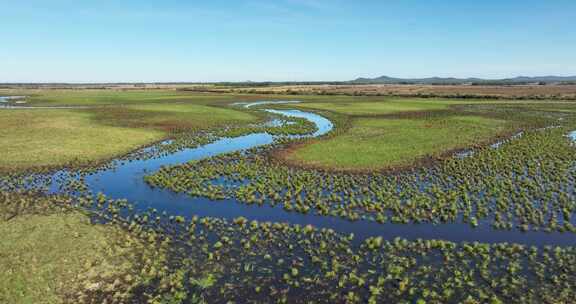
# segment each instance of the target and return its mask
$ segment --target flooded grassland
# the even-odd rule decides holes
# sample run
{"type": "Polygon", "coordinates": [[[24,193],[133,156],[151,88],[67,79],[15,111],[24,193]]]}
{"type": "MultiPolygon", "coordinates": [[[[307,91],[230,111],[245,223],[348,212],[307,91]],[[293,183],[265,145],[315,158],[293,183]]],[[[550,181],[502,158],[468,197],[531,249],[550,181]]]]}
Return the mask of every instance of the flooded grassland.
{"type": "MultiPolygon", "coordinates": [[[[356,112],[367,104],[336,104],[333,111],[324,103],[319,107],[304,103],[263,103],[226,106],[263,120],[186,132],[178,131],[168,139],[97,165],[38,170],[10,170],[0,176],[3,227],[25,217],[77,216],[78,212],[92,221],[94,229],[115,229],[118,236],[106,246],[118,254],[94,259],[133,266],[103,275],[93,275],[68,290],[59,288],[59,298],[72,302],[155,303],[367,303],[569,303],[576,294],[575,206],[575,152],[570,133],[576,129],[576,108],[569,104],[450,104],[447,109],[420,110],[421,104],[406,104],[407,111],[369,115],[356,112]],[[363,152],[370,155],[369,166],[359,160],[363,152]]],[[[0,299],[13,295],[0,288],[0,299]]],[[[375,111],[388,107],[375,103],[375,111]]]]}

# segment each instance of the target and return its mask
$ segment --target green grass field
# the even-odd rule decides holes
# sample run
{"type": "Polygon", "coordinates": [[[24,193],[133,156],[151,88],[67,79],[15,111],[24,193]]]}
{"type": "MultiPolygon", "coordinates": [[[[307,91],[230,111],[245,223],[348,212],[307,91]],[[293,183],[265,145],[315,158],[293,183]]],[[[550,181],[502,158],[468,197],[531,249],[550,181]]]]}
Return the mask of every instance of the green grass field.
{"type": "Polygon", "coordinates": [[[326,110],[349,115],[381,115],[405,112],[443,110],[448,109],[449,105],[461,104],[464,102],[445,100],[416,100],[412,99],[400,100],[387,100],[366,102],[359,98],[359,100],[347,102],[326,102],[322,103],[318,102],[311,102],[299,104],[297,106],[302,108],[311,109],[326,110]]]}
{"type": "Polygon", "coordinates": [[[256,117],[248,113],[235,110],[231,107],[218,107],[184,103],[164,103],[160,104],[145,104],[131,105],[120,107],[98,109],[94,111],[97,115],[94,119],[98,122],[119,126],[123,126],[160,129],[167,131],[174,129],[206,129],[226,125],[237,125],[249,122],[254,122],[256,117]]]}
{"type": "Polygon", "coordinates": [[[113,278],[122,275],[131,268],[132,262],[126,252],[111,249],[116,239],[124,232],[116,227],[92,225],[87,217],[78,213],[65,215],[36,215],[20,216],[8,221],[0,221],[0,249],[0,268],[3,272],[0,276],[0,303],[64,303],[63,299],[79,290],[96,286],[82,286],[81,277],[86,279],[86,274],[90,273],[94,276],[113,278]]]}
{"type": "MultiPolygon", "coordinates": [[[[188,129],[195,130],[213,128],[225,125],[236,125],[256,121],[257,117],[248,113],[239,111],[229,107],[219,107],[180,102],[168,102],[149,104],[144,102],[139,104],[135,102],[128,105],[101,107],[90,109],[34,109],[4,110],[0,111],[0,152],[3,156],[0,160],[0,168],[4,170],[75,164],[98,161],[126,153],[136,148],[166,138],[173,129],[188,129]]],[[[119,103],[137,97],[129,92],[128,96],[119,95],[117,99],[109,99],[119,103]]],[[[91,98],[92,93],[88,92],[85,98],[91,98]]],[[[81,94],[75,93],[76,99],[81,94]]],[[[110,95],[100,93],[104,96],[110,95]]]]}
{"type": "Polygon", "coordinates": [[[163,132],[155,130],[108,126],[99,124],[93,119],[94,115],[89,113],[76,110],[42,110],[16,110],[0,111],[0,149],[2,156],[0,160],[0,168],[7,169],[22,169],[34,167],[66,165],[66,164],[99,160],[120,154],[128,152],[135,147],[159,140],[164,136],[163,132]]]}
{"type": "Polygon", "coordinates": [[[291,162],[303,165],[319,166],[331,169],[356,170],[379,169],[411,165],[414,161],[427,157],[436,157],[450,150],[468,147],[486,142],[493,138],[526,125],[532,118],[527,116],[521,119],[510,119],[510,113],[496,117],[493,109],[516,109],[523,108],[521,112],[529,109],[555,111],[571,111],[573,104],[562,102],[532,101],[528,102],[518,101],[453,99],[429,99],[385,97],[321,96],[302,97],[303,103],[291,105],[306,110],[330,111],[348,120],[348,129],[339,129],[329,138],[316,140],[280,155],[291,162]]]}
{"type": "Polygon", "coordinates": [[[419,119],[389,119],[361,118],[353,120],[353,126],[342,135],[312,143],[294,151],[287,156],[289,160],[304,164],[339,169],[376,169],[388,167],[408,165],[417,159],[427,156],[437,156],[448,150],[469,146],[470,144],[484,141],[506,130],[507,123],[502,120],[473,116],[451,116],[447,117],[434,117],[419,119]]]}
{"type": "Polygon", "coordinates": [[[400,113],[424,112],[453,109],[458,106],[467,105],[479,105],[496,106],[506,104],[512,106],[525,105],[538,106],[545,108],[553,105],[555,109],[564,106],[570,108],[574,102],[551,101],[500,100],[480,99],[453,99],[431,98],[413,98],[391,97],[351,96],[286,96],[279,99],[300,100],[304,102],[297,104],[291,104],[290,107],[298,107],[303,109],[307,109],[328,111],[351,116],[375,116],[384,115],[388,116],[400,113]]]}
{"type": "Polygon", "coordinates": [[[131,90],[127,91],[119,90],[101,90],[92,89],[88,90],[0,90],[0,96],[7,95],[29,96],[27,100],[30,105],[40,106],[85,105],[107,105],[130,104],[155,103],[162,103],[185,102],[203,104],[216,104],[224,102],[229,102],[237,99],[235,95],[207,94],[170,90],[131,90]]]}
{"type": "Polygon", "coordinates": [[[215,128],[225,125],[238,125],[258,121],[257,117],[229,106],[231,102],[254,100],[300,100],[304,103],[289,105],[306,110],[329,111],[350,119],[352,126],[347,132],[336,132],[336,136],[328,140],[322,140],[288,155],[290,160],[308,164],[346,168],[373,168],[407,164],[426,155],[437,155],[448,149],[463,147],[498,134],[504,130],[501,121],[478,118],[474,121],[465,121],[461,118],[450,118],[449,124],[441,121],[403,120],[389,120],[396,115],[403,113],[437,112],[468,104],[497,104],[503,101],[339,96],[273,96],[210,94],[169,90],[149,91],[89,90],[30,90],[13,92],[2,91],[0,94],[27,95],[31,105],[55,106],[62,105],[97,106],[90,109],[65,109],[0,111],[0,151],[4,157],[0,161],[0,169],[21,169],[46,166],[56,166],[101,160],[123,154],[138,147],[166,137],[173,130],[197,130],[215,128]],[[449,139],[443,137],[456,131],[460,134],[449,139]],[[368,120],[357,117],[385,116],[368,120]],[[326,159],[323,152],[327,150],[331,157],[326,159]],[[425,129],[422,124],[434,126],[425,129]]]}

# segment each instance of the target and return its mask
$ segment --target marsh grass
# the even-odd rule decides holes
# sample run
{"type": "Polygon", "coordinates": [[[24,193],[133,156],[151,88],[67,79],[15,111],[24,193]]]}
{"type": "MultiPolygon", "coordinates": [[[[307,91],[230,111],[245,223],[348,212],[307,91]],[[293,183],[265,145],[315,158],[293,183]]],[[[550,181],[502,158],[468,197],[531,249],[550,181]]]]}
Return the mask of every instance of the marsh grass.
{"type": "Polygon", "coordinates": [[[378,115],[399,113],[406,112],[415,112],[439,110],[443,110],[448,109],[450,105],[460,104],[464,103],[462,101],[446,100],[433,100],[411,99],[385,99],[378,101],[367,102],[360,98],[359,99],[346,102],[311,102],[298,104],[295,106],[308,109],[326,110],[349,115],[378,115]]]}
{"type": "Polygon", "coordinates": [[[95,122],[115,126],[120,126],[161,130],[167,132],[178,130],[199,131],[199,130],[230,125],[241,125],[250,122],[257,122],[257,117],[248,113],[235,110],[231,108],[221,108],[203,105],[187,104],[142,104],[117,107],[109,107],[89,110],[95,114],[93,118],[95,122]]]}
{"type": "Polygon", "coordinates": [[[492,138],[512,129],[505,121],[476,116],[461,116],[435,117],[431,116],[418,119],[393,119],[359,118],[353,120],[351,128],[343,134],[305,146],[285,155],[286,159],[299,163],[322,167],[342,169],[376,169],[407,165],[424,157],[435,158],[447,151],[485,142],[492,138]]]}
{"type": "Polygon", "coordinates": [[[574,103],[567,102],[503,101],[479,100],[435,99],[368,97],[339,97],[330,100],[325,97],[308,97],[305,102],[293,105],[303,108],[334,113],[337,128],[331,135],[319,140],[312,140],[292,147],[285,151],[280,151],[277,156],[296,165],[338,170],[360,171],[386,169],[416,165],[420,165],[454,150],[463,149],[479,146],[522,129],[542,127],[553,123],[559,114],[570,114],[576,108],[574,103]]]}
{"type": "MultiPolygon", "coordinates": [[[[182,283],[192,276],[188,274],[193,264],[183,261],[173,267],[170,250],[172,236],[167,233],[162,235],[158,234],[158,230],[118,217],[119,212],[127,213],[130,206],[123,200],[114,201],[102,196],[73,198],[68,196],[40,196],[26,192],[12,193],[0,191],[0,214],[9,216],[0,218],[0,265],[2,272],[0,279],[0,303],[108,303],[112,304],[131,303],[180,303],[188,297],[197,298],[194,290],[182,283]]],[[[201,278],[205,276],[202,272],[194,272],[201,278]]]]}
{"type": "Polygon", "coordinates": [[[74,212],[66,214],[36,215],[19,216],[8,221],[0,223],[0,267],[2,271],[0,278],[0,303],[61,303],[65,295],[71,295],[75,297],[80,290],[104,286],[104,281],[114,279],[130,272],[130,268],[134,266],[127,253],[130,249],[124,251],[110,250],[114,245],[114,241],[122,237],[122,231],[115,227],[92,225],[88,217],[74,212]],[[98,278],[98,281],[90,283],[88,280],[98,278]]]}
{"type": "MultiPolygon", "coordinates": [[[[119,239],[112,252],[134,253],[151,252],[137,244],[155,244],[154,254],[128,255],[134,264],[123,263],[111,269],[123,272],[129,268],[133,271],[119,277],[86,273],[89,279],[82,275],[81,287],[66,298],[75,303],[132,303],[198,303],[204,300],[222,302],[306,303],[315,298],[317,303],[488,303],[521,303],[568,302],[575,296],[576,250],[572,247],[530,247],[514,244],[455,243],[439,240],[407,240],[400,238],[389,240],[378,237],[356,240],[354,235],[339,234],[333,230],[274,222],[260,222],[241,217],[231,220],[192,216],[186,217],[165,214],[154,209],[133,212],[129,202],[111,199],[102,194],[74,199],[66,197],[45,197],[39,202],[62,207],[70,216],[75,208],[92,211],[95,222],[109,223],[105,227],[121,228],[131,237],[119,239]]],[[[304,174],[302,180],[289,176],[291,183],[280,182],[284,175],[276,170],[271,180],[302,190],[302,182],[318,180],[309,172],[304,174]]],[[[13,204],[28,206],[38,201],[22,195],[1,193],[2,206],[13,204]]],[[[335,179],[334,189],[348,189],[348,182],[358,181],[352,176],[342,176],[335,179]]],[[[240,173],[263,174],[242,164],[227,164],[224,159],[223,164],[245,167],[240,173]]],[[[20,212],[19,217],[8,220],[27,220],[35,211],[26,207],[31,213],[20,212]]],[[[408,214],[426,215],[409,206],[400,207],[408,214]]],[[[269,187],[261,184],[252,186],[252,190],[265,191],[269,187]]],[[[98,273],[105,268],[96,264],[92,269],[98,273]]],[[[360,192],[373,191],[360,186],[360,192]]],[[[539,146],[546,152],[550,146],[539,146]]],[[[544,132],[561,132],[553,129],[544,132]]],[[[107,244],[111,241],[108,233],[107,244]]]]}
{"type": "Polygon", "coordinates": [[[0,149],[2,156],[0,160],[0,166],[4,171],[34,167],[53,166],[100,160],[116,155],[128,152],[135,147],[159,140],[165,135],[160,131],[100,125],[94,122],[92,114],[71,110],[12,110],[8,111],[0,111],[0,149]]]}
{"type": "MultiPolygon", "coordinates": [[[[253,150],[248,153],[233,153],[180,165],[165,167],[144,178],[150,186],[166,188],[176,192],[218,200],[229,198],[248,204],[282,206],[285,211],[339,217],[352,221],[363,220],[397,224],[428,223],[439,224],[456,222],[478,227],[492,226],[496,230],[510,230],[560,232],[576,232],[573,214],[575,210],[573,203],[574,172],[573,165],[574,159],[573,146],[564,135],[575,126],[573,118],[565,117],[564,126],[532,129],[503,141],[496,146],[482,146],[474,149],[475,153],[467,158],[448,157],[421,168],[410,168],[390,174],[386,172],[360,172],[355,174],[306,168],[297,168],[270,158],[271,151],[282,147],[265,147],[253,150]],[[213,184],[213,180],[229,180],[237,183],[219,183],[213,184]]],[[[472,125],[473,131],[477,131],[478,116],[464,116],[455,118],[472,125]]],[[[446,124],[455,125],[453,121],[443,121],[441,127],[446,124]]],[[[548,123],[559,123],[557,116],[548,123]]],[[[451,134],[443,134],[448,140],[451,134]]]]}
{"type": "Polygon", "coordinates": [[[67,90],[48,90],[39,89],[35,90],[0,90],[0,92],[8,92],[5,94],[15,95],[29,96],[28,101],[29,105],[42,106],[90,105],[90,106],[141,104],[164,103],[184,102],[196,104],[220,104],[232,101],[237,99],[235,95],[209,94],[193,94],[186,92],[171,90],[119,90],[97,89],[67,90]]]}
{"type": "MultiPolygon", "coordinates": [[[[86,109],[24,109],[0,111],[0,152],[3,156],[0,162],[0,170],[4,171],[94,163],[125,154],[134,149],[163,139],[177,137],[181,134],[197,132],[201,130],[220,128],[231,125],[240,125],[257,122],[263,118],[229,108],[223,108],[189,103],[156,104],[136,103],[139,94],[102,93],[98,91],[97,95],[104,100],[113,100],[119,103],[126,99],[133,100],[131,105],[119,105],[86,109]]],[[[76,98],[90,98],[89,94],[85,95],[72,95],[76,98]]],[[[55,98],[61,95],[52,92],[46,94],[54,94],[55,98]]],[[[65,97],[69,93],[63,93],[65,97]]]]}
{"type": "MultiPolygon", "coordinates": [[[[576,295],[576,249],[572,246],[531,247],[507,243],[489,244],[375,237],[360,239],[331,230],[277,222],[257,222],[248,215],[233,220],[167,213],[156,209],[139,210],[125,200],[118,200],[86,191],[81,178],[65,184],[59,196],[42,195],[44,187],[52,181],[39,176],[30,178],[39,185],[32,196],[28,191],[26,177],[13,172],[0,178],[0,243],[0,267],[10,270],[8,280],[0,281],[0,300],[19,301],[24,296],[41,302],[61,299],[74,303],[197,303],[202,302],[309,303],[311,298],[319,303],[570,303],[576,295]],[[78,259],[91,262],[79,266],[78,259]],[[43,256],[45,249],[55,254],[43,256]]],[[[428,223],[469,223],[472,227],[490,225],[494,232],[513,229],[547,231],[551,233],[574,233],[575,148],[565,134],[576,128],[575,119],[566,108],[556,111],[514,106],[497,107],[487,106],[462,106],[460,115],[425,115],[421,117],[386,118],[404,129],[403,122],[429,129],[438,140],[452,140],[445,130],[464,129],[466,134],[481,135],[508,120],[526,122],[523,136],[505,142],[497,148],[477,147],[470,158],[445,158],[429,167],[411,168],[391,175],[386,173],[355,174],[294,167],[270,158],[270,151],[287,143],[216,157],[162,169],[146,177],[148,184],[191,195],[218,199],[234,197],[246,204],[279,205],[288,211],[397,224],[428,223]],[[556,128],[538,129],[542,125],[556,128]]],[[[355,127],[353,118],[336,112],[345,131],[337,130],[326,136],[327,140],[336,139],[355,127]]],[[[156,107],[133,110],[136,122],[148,120],[147,111],[162,116],[156,107]]],[[[378,117],[358,118],[364,128],[379,128],[382,122],[378,117]]],[[[289,132],[310,129],[305,126],[276,132],[289,132]]],[[[366,139],[380,138],[366,131],[366,139]]],[[[105,122],[112,125],[120,116],[105,122]]],[[[193,139],[181,145],[201,142],[193,139]]]]}

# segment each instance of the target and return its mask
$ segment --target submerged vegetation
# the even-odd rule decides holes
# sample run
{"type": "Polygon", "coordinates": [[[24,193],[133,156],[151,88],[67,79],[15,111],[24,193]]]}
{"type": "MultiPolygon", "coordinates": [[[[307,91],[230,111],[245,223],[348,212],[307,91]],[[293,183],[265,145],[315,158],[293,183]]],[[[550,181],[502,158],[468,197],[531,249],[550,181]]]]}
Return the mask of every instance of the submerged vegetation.
{"type": "MultiPolygon", "coordinates": [[[[510,244],[455,243],[439,240],[417,240],[370,238],[356,242],[353,235],[342,235],[332,230],[288,224],[252,221],[242,217],[229,221],[223,219],[193,217],[189,220],[176,216],[168,216],[153,210],[137,214],[130,213],[128,204],[98,195],[91,199],[85,198],[76,203],[69,199],[49,198],[54,205],[90,210],[94,220],[107,222],[106,228],[116,224],[127,232],[121,234],[129,237],[111,246],[107,251],[127,256],[130,264],[123,263],[107,271],[98,261],[87,265],[91,271],[87,273],[76,273],[82,283],[67,285],[65,291],[70,302],[147,303],[200,303],[207,299],[212,302],[307,303],[312,299],[316,303],[380,303],[384,302],[469,303],[513,303],[568,302],[573,297],[576,268],[576,249],[572,247],[545,247],[541,248],[510,244]]],[[[41,202],[20,194],[2,194],[3,202],[16,200],[20,211],[41,202]]],[[[6,289],[0,296],[9,299],[14,299],[14,289],[6,289]]],[[[34,276],[34,281],[27,279],[21,280],[26,292],[38,278],[34,276]]],[[[21,269],[16,273],[8,272],[8,281],[13,282],[21,269]]],[[[84,252],[65,252],[78,260],[84,252]]],[[[36,245],[28,249],[30,255],[43,248],[36,245]]],[[[15,258],[2,255],[1,263],[15,258]]],[[[75,238],[83,238],[82,230],[68,232],[80,234],[75,238]]],[[[69,228],[78,229],[78,225],[74,223],[69,228]]],[[[89,251],[93,255],[98,251],[89,251]]]]}
{"type": "MultiPolygon", "coordinates": [[[[101,165],[57,171],[46,170],[20,171],[32,164],[44,165],[41,158],[32,159],[9,133],[2,140],[25,152],[5,161],[12,164],[17,156],[32,160],[25,165],[8,167],[0,177],[0,266],[5,274],[0,279],[0,302],[91,303],[532,303],[571,303],[576,295],[576,247],[562,245],[538,246],[498,241],[487,243],[412,238],[399,234],[395,237],[361,236],[339,230],[338,222],[329,228],[295,224],[281,218],[273,221],[257,221],[250,215],[209,217],[177,212],[167,200],[151,207],[142,202],[125,200],[121,193],[107,194],[90,182],[102,171],[111,174],[132,163],[159,162],[182,151],[205,149],[219,139],[251,135],[265,137],[258,147],[224,150],[225,141],[208,158],[162,165],[125,176],[125,184],[134,176],[159,192],[176,192],[187,198],[186,204],[195,204],[197,199],[216,200],[212,208],[238,203],[275,211],[274,215],[303,214],[316,218],[375,223],[391,229],[413,225],[451,225],[455,228],[483,229],[495,235],[509,231],[573,235],[576,231],[576,163],[575,143],[566,135],[576,129],[576,107],[568,103],[497,103],[407,100],[384,104],[366,97],[354,103],[347,97],[336,97],[332,105],[326,97],[310,97],[301,104],[265,106],[277,108],[311,108],[333,121],[335,129],[319,138],[311,138],[321,127],[306,119],[242,108],[218,108],[231,96],[202,98],[181,92],[159,94],[104,92],[70,93],[61,100],[52,95],[32,97],[32,104],[109,104],[102,108],[46,110],[46,121],[62,124],[80,117],[77,136],[91,136],[78,152],[106,146],[110,156],[153,141],[163,141],[101,165]],[[126,141],[111,141],[118,130],[158,136],[148,139],[129,132],[117,135],[126,141]],[[81,133],[88,125],[106,134],[81,133]],[[158,104],[169,99],[178,100],[177,104],[158,104]],[[304,163],[290,157],[308,157],[304,163]],[[109,106],[118,101],[129,105],[109,106]],[[310,160],[322,161],[320,168],[310,160]]],[[[34,142],[68,149],[65,135],[56,141],[43,140],[42,125],[38,123],[34,142]]],[[[13,112],[40,120],[44,110],[13,112]]],[[[30,146],[30,154],[43,155],[40,147],[30,146]]],[[[103,159],[87,153],[85,159],[103,159]]],[[[0,112],[8,118],[11,112],[0,112]]]]}
{"type": "MultiPolygon", "coordinates": [[[[28,193],[14,193],[0,192],[0,209],[2,213],[0,220],[0,232],[2,236],[0,240],[0,265],[3,273],[0,279],[0,303],[125,303],[136,298],[151,300],[165,293],[170,294],[169,276],[163,273],[166,262],[166,245],[160,238],[142,231],[125,229],[111,221],[104,225],[94,225],[84,210],[76,206],[73,199],[61,196],[55,197],[41,197],[28,193]],[[155,287],[155,296],[143,294],[141,290],[155,282],[165,282],[155,287]]],[[[94,221],[100,217],[93,216],[94,221]]]]}
{"type": "Polygon", "coordinates": [[[498,149],[486,148],[477,150],[473,156],[465,158],[451,158],[429,168],[415,169],[400,174],[342,174],[310,169],[299,169],[281,164],[271,164],[265,153],[235,153],[183,165],[164,168],[144,179],[152,186],[169,188],[173,191],[186,193],[192,196],[203,196],[216,200],[228,198],[234,198],[247,204],[262,204],[281,205],[285,210],[341,217],[351,220],[365,219],[385,223],[440,223],[455,222],[468,223],[473,226],[488,224],[498,229],[514,229],[576,232],[574,217],[576,210],[574,191],[569,190],[574,188],[574,148],[565,136],[566,128],[528,131],[521,137],[502,145],[498,149]],[[223,184],[222,179],[233,182],[223,184]]]}

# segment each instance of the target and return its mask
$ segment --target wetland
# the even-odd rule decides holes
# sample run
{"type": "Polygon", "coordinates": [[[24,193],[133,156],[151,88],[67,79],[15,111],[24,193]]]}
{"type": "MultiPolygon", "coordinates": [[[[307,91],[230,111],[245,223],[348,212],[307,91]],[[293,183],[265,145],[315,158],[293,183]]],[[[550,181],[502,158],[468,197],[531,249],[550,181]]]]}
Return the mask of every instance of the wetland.
{"type": "MultiPolygon", "coordinates": [[[[11,245],[24,224],[67,229],[101,237],[107,228],[110,238],[103,238],[93,250],[92,263],[105,270],[119,264],[126,267],[81,276],[83,265],[71,264],[72,274],[63,269],[57,279],[63,282],[79,279],[71,289],[55,287],[54,302],[163,303],[310,303],[369,303],[569,303],[575,294],[576,252],[575,154],[572,136],[576,126],[576,106],[569,102],[449,100],[355,97],[208,95],[172,92],[112,92],[95,90],[82,93],[25,92],[31,107],[0,110],[3,153],[0,178],[1,229],[6,229],[11,245]],[[47,134],[58,134],[52,143],[47,134]]],[[[0,299],[17,299],[19,293],[35,298],[42,292],[30,287],[41,283],[13,270],[23,286],[0,287],[0,299]]],[[[17,245],[8,249],[23,262],[28,256],[19,256],[17,245]]],[[[0,265],[14,265],[14,261],[0,258],[0,265]]],[[[80,258],[77,251],[60,252],[80,258]]]]}

